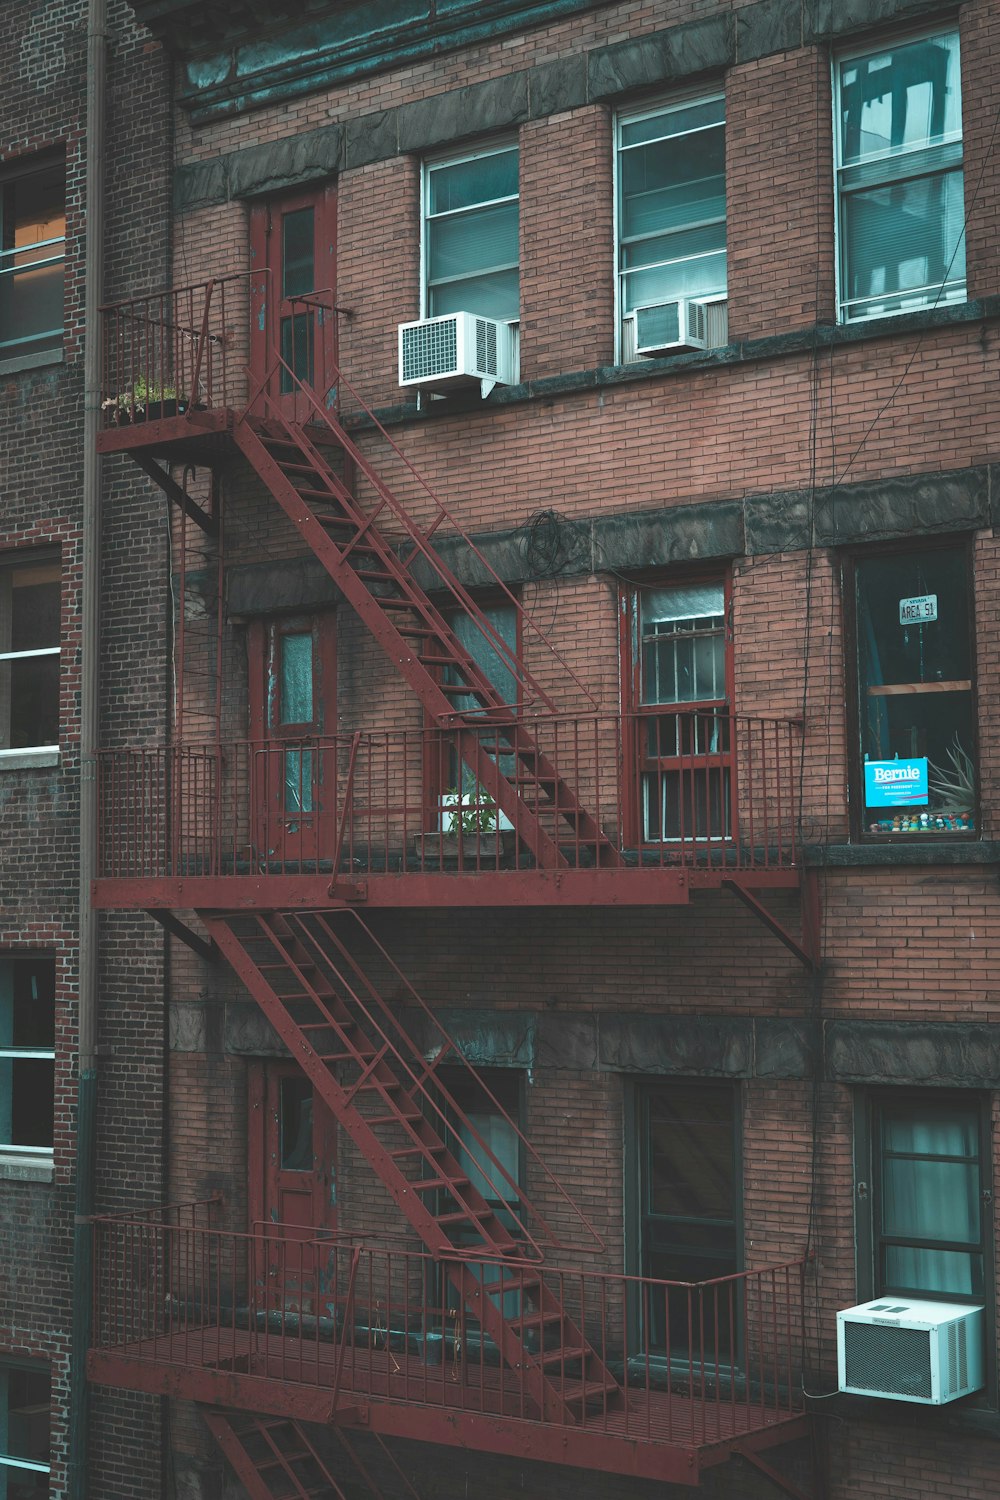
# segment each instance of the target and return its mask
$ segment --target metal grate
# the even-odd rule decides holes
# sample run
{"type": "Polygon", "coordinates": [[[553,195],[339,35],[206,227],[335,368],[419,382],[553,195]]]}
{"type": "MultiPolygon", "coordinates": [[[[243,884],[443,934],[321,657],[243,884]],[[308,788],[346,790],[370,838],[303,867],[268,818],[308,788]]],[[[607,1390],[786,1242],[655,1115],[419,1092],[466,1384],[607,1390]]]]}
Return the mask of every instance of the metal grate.
{"type": "Polygon", "coordinates": [[[845,1363],[846,1385],[851,1389],[914,1397],[930,1398],[932,1394],[929,1335],[926,1331],[897,1327],[888,1327],[847,1321],[845,1328],[845,1363]]]}
{"type": "Polygon", "coordinates": [[[636,342],[638,348],[653,348],[674,345],[681,341],[680,302],[674,301],[655,306],[645,307],[636,310],[636,342]]]}
{"type": "Polygon", "coordinates": [[[457,366],[457,322],[451,317],[409,326],[402,330],[402,380],[407,381],[454,373],[457,366]]]}
{"type": "Polygon", "coordinates": [[[963,1319],[948,1326],[948,1394],[966,1389],[969,1383],[968,1370],[967,1322],[963,1319]]]}
{"type": "Polygon", "coordinates": [[[483,375],[494,376],[498,374],[497,346],[497,328],[495,323],[482,318],[476,318],[476,370],[483,375]]]}

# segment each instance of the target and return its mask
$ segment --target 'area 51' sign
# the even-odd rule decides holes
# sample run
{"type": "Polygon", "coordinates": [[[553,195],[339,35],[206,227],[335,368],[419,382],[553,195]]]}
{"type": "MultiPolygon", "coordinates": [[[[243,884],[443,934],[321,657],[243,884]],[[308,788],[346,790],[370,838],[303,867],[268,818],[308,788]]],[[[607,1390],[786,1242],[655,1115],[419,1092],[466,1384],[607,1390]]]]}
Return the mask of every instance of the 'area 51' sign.
{"type": "Polygon", "coordinates": [[[926,805],[928,801],[928,761],[926,757],[908,760],[868,761],[864,763],[865,799],[867,807],[888,807],[900,805],[926,805]]]}

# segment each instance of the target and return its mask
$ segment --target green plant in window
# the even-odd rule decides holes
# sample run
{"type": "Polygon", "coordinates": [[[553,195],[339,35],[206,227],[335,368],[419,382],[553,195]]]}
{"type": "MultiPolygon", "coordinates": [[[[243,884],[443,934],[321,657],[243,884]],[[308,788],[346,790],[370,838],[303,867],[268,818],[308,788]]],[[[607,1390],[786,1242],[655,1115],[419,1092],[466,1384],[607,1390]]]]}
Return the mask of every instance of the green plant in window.
{"type": "Polygon", "coordinates": [[[947,751],[947,763],[944,767],[929,761],[929,785],[931,793],[946,807],[957,812],[973,812],[976,804],[975,773],[972,759],[962,745],[956,733],[947,751]]]}
{"type": "Polygon", "coordinates": [[[461,792],[455,786],[445,793],[442,802],[444,814],[444,832],[471,836],[496,833],[498,829],[498,809],[492,797],[481,786],[467,792],[461,792]]]}

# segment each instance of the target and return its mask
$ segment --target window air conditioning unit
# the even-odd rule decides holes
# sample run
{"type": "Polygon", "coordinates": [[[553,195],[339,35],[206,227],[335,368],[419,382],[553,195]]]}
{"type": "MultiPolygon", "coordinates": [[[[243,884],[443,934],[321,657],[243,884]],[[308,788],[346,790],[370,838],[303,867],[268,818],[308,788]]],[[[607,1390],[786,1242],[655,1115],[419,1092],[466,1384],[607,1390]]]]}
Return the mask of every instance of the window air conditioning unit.
{"type": "Polygon", "coordinates": [[[985,1382],[983,1352],[983,1308],[889,1296],[837,1313],[839,1390],[847,1393],[925,1404],[944,1404],[982,1388],[985,1382]]]}
{"type": "Polygon", "coordinates": [[[635,351],[637,355],[650,356],[674,349],[704,349],[709,346],[707,306],[704,302],[681,298],[667,302],[639,307],[634,310],[635,328],[635,351]]]}
{"type": "Polygon", "coordinates": [[[478,384],[484,398],[497,383],[510,384],[514,379],[514,344],[512,331],[507,324],[466,312],[458,312],[399,325],[399,383],[403,386],[415,386],[438,392],[446,392],[478,384]]]}

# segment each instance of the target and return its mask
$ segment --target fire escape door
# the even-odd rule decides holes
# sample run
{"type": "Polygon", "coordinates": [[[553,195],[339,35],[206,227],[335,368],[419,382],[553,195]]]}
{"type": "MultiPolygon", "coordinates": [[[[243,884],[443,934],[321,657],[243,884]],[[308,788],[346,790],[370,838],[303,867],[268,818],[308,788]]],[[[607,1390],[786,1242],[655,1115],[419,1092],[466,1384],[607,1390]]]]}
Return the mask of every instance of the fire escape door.
{"type": "Polygon", "coordinates": [[[251,1064],[249,1080],[249,1198],[251,1230],[254,1237],[254,1274],[262,1304],[267,1308],[308,1313],[323,1311],[324,1238],[337,1229],[336,1123],[306,1075],[292,1063],[266,1062],[251,1064]]]}
{"type": "Polygon", "coordinates": [[[254,861],[258,867],[285,872],[315,870],[323,859],[331,857],[336,811],[336,757],[334,736],[336,704],[336,616],[332,613],[308,619],[297,617],[270,623],[254,622],[249,638],[251,763],[254,861]]]}
{"type": "Polygon", "coordinates": [[[270,395],[280,402],[283,413],[292,420],[309,421],[312,415],[295,382],[303,381],[325,407],[328,381],[333,378],[335,331],[330,313],[322,309],[313,294],[320,293],[327,310],[335,301],[336,249],[336,192],[331,184],[320,189],[269,201],[254,208],[251,222],[252,288],[254,304],[252,323],[251,370],[254,386],[266,382],[270,395]]]}

